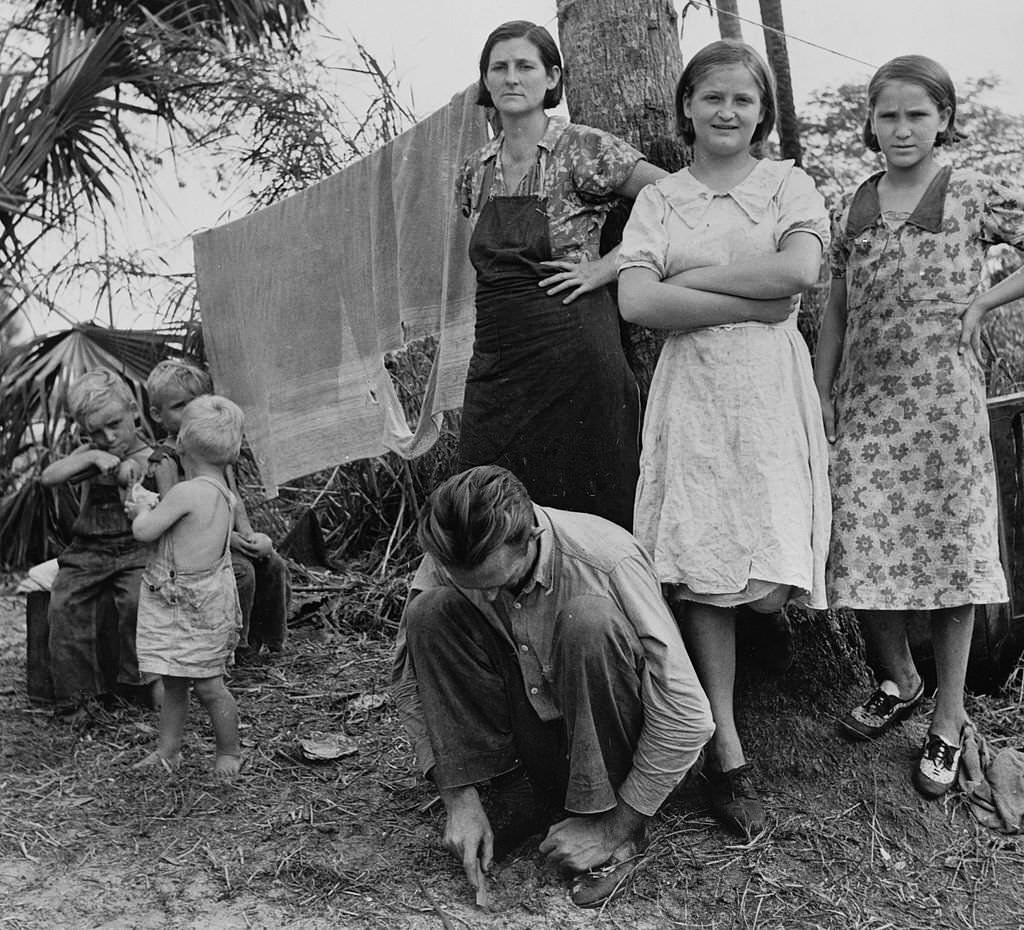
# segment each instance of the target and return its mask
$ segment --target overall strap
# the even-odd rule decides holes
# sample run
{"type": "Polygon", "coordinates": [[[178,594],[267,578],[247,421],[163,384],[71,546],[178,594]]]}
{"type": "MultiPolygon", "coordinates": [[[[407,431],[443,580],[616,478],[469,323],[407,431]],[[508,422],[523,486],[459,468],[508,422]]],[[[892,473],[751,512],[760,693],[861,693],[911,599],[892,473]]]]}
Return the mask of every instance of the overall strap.
{"type": "Polygon", "coordinates": [[[222,558],[230,551],[230,542],[234,524],[234,509],[236,501],[234,494],[221,482],[208,476],[196,476],[193,480],[204,481],[210,484],[217,489],[224,498],[227,504],[230,518],[224,546],[222,554],[222,558]]]}

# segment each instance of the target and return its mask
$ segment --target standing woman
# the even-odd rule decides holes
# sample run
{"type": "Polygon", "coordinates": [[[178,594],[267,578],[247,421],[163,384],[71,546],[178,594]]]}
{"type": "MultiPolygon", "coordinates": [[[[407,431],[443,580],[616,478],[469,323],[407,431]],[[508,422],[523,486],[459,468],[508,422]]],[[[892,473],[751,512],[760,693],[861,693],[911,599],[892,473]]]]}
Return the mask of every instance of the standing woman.
{"type": "Polygon", "coordinates": [[[655,371],[644,422],[643,451],[636,505],[636,535],[650,552],[711,705],[716,726],[705,767],[713,813],[728,827],[750,836],[764,828],[765,815],[736,727],[733,705],[736,615],[739,607],[760,615],[760,625],[780,636],[777,613],[790,599],[822,609],[830,514],[827,448],[808,350],[797,328],[798,295],[817,280],[829,229],[824,203],[809,177],[791,162],[756,158],[750,151],[771,133],[775,115],[773,78],[766,64],[749,45],[722,40],[705,47],[690,60],[676,88],[676,106],[681,136],[693,149],[692,165],[642,192],[625,229],[621,251],[620,297],[624,318],[669,332],[655,371]]]}
{"type": "Polygon", "coordinates": [[[549,31],[524,20],[502,24],[490,34],[481,53],[479,103],[497,110],[503,130],[466,161],[456,191],[464,214],[475,224],[468,253],[477,273],[475,342],[466,382],[461,431],[460,468],[496,463],[517,474],[537,504],[598,514],[631,529],[634,492],[638,473],[639,394],[621,347],[618,312],[607,286],[616,278],[616,253],[599,257],[598,248],[603,221],[619,196],[633,199],[643,186],[666,175],[643,159],[643,154],[610,134],[546,115],[562,97],[562,61],[549,31]]]}

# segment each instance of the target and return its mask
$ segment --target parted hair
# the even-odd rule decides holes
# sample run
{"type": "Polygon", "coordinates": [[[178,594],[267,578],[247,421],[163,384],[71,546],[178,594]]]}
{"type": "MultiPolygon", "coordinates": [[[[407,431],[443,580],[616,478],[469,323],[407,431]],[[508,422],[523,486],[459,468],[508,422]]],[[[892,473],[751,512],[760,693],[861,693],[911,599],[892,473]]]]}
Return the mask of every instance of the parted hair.
{"type": "Polygon", "coordinates": [[[205,394],[193,399],[184,409],[178,436],[180,448],[209,463],[223,466],[233,463],[238,457],[243,431],[244,413],[233,401],[219,395],[205,394]]]}
{"type": "Polygon", "coordinates": [[[542,104],[545,109],[557,106],[562,99],[564,70],[561,56],[556,43],[547,29],[529,21],[518,20],[504,23],[491,32],[484,44],[479,63],[479,78],[476,104],[487,107],[494,107],[493,99],[486,86],[486,76],[490,63],[491,54],[495,45],[500,42],[512,39],[525,38],[537,48],[540,59],[548,76],[556,66],[560,72],[557,84],[546,92],[542,104]]]}
{"type": "Polygon", "coordinates": [[[936,135],[935,142],[936,147],[954,143],[968,137],[955,127],[956,107],[956,97],[955,86],[949,74],[943,66],[931,58],[916,54],[896,57],[882,65],[870,79],[867,90],[867,111],[862,136],[865,144],[870,151],[880,152],[880,145],[871,125],[873,111],[883,87],[890,82],[903,82],[916,84],[923,88],[938,110],[949,109],[949,117],[947,127],[936,135]]]}
{"type": "Polygon", "coordinates": [[[506,469],[496,466],[478,466],[464,471],[448,479],[435,489],[419,513],[418,538],[422,548],[443,566],[465,570],[475,569],[503,545],[516,545],[526,540],[534,524],[534,513],[531,501],[522,482],[506,469]]]}
{"type": "Polygon", "coordinates": [[[752,136],[751,145],[757,146],[764,142],[773,129],[776,121],[777,107],[774,75],[766,62],[752,46],[737,40],[723,39],[708,44],[695,54],[685,67],[676,87],[675,100],[678,133],[686,144],[692,146],[696,140],[692,122],[684,113],[684,104],[692,95],[696,87],[716,68],[742,64],[750,72],[758,88],[764,113],[752,136]]]}
{"type": "Polygon", "coordinates": [[[161,361],[152,370],[146,380],[146,388],[150,403],[154,408],[161,404],[170,388],[180,388],[194,397],[213,393],[214,387],[209,373],[190,362],[183,359],[173,358],[161,361]]]}
{"type": "Polygon", "coordinates": [[[105,368],[97,368],[84,373],[70,385],[67,394],[67,406],[72,417],[80,426],[85,427],[87,419],[111,400],[121,401],[127,410],[134,410],[136,406],[135,399],[130,388],[123,378],[113,371],[105,368]]]}

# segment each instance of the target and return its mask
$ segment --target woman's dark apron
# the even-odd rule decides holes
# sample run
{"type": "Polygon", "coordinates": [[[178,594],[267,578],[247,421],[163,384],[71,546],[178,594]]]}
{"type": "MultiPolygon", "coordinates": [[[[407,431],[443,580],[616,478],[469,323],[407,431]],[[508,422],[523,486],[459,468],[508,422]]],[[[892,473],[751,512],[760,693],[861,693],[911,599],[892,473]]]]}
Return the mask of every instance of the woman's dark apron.
{"type": "Polygon", "coordinates": [[[539,264],[551,258],[546,196],[496,196],[485,202],[470,240],[469,255],[477,274],[475,342],[465,387],[460,446],[461,467],[495,463],[517,474],[537,504],[600,515],[631,529],[639,454],[639,396],[635,380],[622,352],[617,309],[606,287],[583,295],[563,306],[564,292],[549,297],[537,282],[553,273],[539,264]]]}

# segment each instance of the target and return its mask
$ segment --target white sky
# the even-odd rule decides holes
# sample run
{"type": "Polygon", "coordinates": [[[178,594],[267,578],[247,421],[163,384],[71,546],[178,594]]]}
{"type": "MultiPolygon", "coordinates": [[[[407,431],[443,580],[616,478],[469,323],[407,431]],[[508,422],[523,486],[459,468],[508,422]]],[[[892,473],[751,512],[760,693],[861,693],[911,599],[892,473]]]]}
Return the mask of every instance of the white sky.
{"type": "MultiPolygon", "coordinates": [[[[868,78],[876,66],[897,55],[913,52],[929,55],[945,65],[956,81],[993,74],[1001,77],[1002,87],[989,101],[1009,111],[1024,114],[1024,0],[782,0],[797,107],[818,88],[868,78]],[[861,64],[801,42],[799,38],[871,64],[861,64]]],[[[325,28],[313,26],[314,43],[329,63],[340,64],[352,45],[341,41],[355,37],[386,67],[393,63],[403,101],[411,99],[417,118],[430,114],[475,79],[479,52],[488,33],[499,23],[517,17],[546,25],[557,38],[556,0],[324,0],[316,13],[325,28]]],[[[111,237],[146,245],[174,271],[191,271],[192,253],[189,235],[243,212],[239,197],[214,196],[207,190],[201,172],[177,173],[168,165],[157,192],[158,215],[144,222],[129,209],[111,226],[111,237]]],[[[705,9],[691,8],[683,21],[682,45],[684,61],[704,44],[718,38],[718,23],[705,9]]],[[[150,308],[115,298],[115,325],[142,327],[154,325],[150,308]]],[[[763,50],[757,0],[739,0],[745,39],[763,50]]],[[[106,321],[107,308],[82,300],[74,314],[79,318],[106,321]]],[[[33,324],[42,329],[61,328],[65,322],[54,317],[38,319],[33,324]]],[[[348,105],[358,113],[362,103],[356,90],[348,105]]]]}
{"type": "MultiPolygon", "coordinates": [[[[877,66],[900,54],[917,53],[931,56],[947,67],[955,81],[992,73],[1001,75],[1012,92],[992,101],[1007,109],[1024,113],[1024,0],[782,0],[787,33],[877,66]]],[[[325,0],[320,15],[326,25],[341,37],[355,36],[379,58],[394,60],[402,85],[413,90],[420,117],[446,104],[451,96],[475,79],[479,52],[490,30],[508,19],[528,19],[546,26],[557,37],[555,0],[370,0],[325,0]]],[[[817,87],[868,78],[873,69],[791,39],[788,43],[797,106],[817,87]]],[[[718,36],[718,22],[704,9],[690,8],[684,19],[682,41],[684,60],[718,36]]],[[[764,50],[757,0],[739,0],[740,15],[754,22],[743,22],[744,39],[764,50]]]]}

